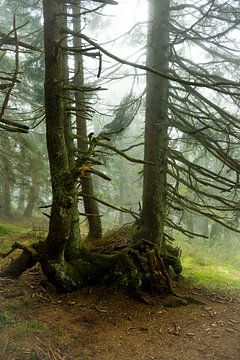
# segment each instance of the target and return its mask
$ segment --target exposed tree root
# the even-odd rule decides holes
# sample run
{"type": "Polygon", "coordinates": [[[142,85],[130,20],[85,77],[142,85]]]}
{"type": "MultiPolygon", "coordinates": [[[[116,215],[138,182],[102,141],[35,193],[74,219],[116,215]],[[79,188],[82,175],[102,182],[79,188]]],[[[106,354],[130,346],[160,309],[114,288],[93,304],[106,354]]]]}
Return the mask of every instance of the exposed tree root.
{"type": "Polygon", "coordinates": [[[23,274],[26,270],[33,267],[36,263],[36,262],[32,256],[28,253],[24,251],[23,252],[23,253],[9,264],[6,269],[5,269],[1,272],[0,273],[0,277],[5,277],[10,278],[12,279],[17,278],[23,274]]]}
{"type": "Polygon", "coordinates": [[[0,273],[0,277],[12,278],[12,279],[20,277],[27,269],[31,268],[37,263],[38,255],[37,251],[32,247],[27,247],[22,245],[18,243],[14,243],[12,246],[11,250],[5,254],[1,254],[1,257],[6,257],[11,254],[11,253],[17,249],[19,249],[23,250],[22,254],[21,254],[15,259],[1,272],[0,273]]]}
{"type": "Polygon", "coordinates": [[[192,300],[174,294],[172,283],[166,264],[166,256],[160,255],[156,248],[149,243],[126,248],[115,253],[111,254],[107,254],[97,253],[84,249],[79,250],[74,260],[70,260],[66,261],[64,258],[60,261],[48,258],[44,251],[44,242],[39,243],[28,247],[15,243],[11,251],[6,254],[7,255],[16,249],[23,250],[22,254],[8,265],[7,268],[0,273],[1,277],[17,278],[27,269],[40,262],[43,272],[52,284],[61,292],[69,292],[87,285],[104,284],[115,282],[128,289],[131,295],[148,304],[151,302],[146,298],[145,293],[165,295],[171,295],[171,300],[167,299],[166,307],[168,303],[185,305],[192,300]]]}

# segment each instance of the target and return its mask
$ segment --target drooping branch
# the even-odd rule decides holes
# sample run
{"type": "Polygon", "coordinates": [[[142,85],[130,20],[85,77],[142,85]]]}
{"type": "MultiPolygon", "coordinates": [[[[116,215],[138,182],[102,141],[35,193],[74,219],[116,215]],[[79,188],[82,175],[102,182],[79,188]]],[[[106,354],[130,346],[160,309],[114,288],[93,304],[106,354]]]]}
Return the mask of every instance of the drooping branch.
{"type": "Polygon", "coordinates": [[[65,32],[74,36],[79,36],[107,56],[120,63],[139,69],[150,72],[156,75],[161,77],[178,83],[187,85],[192,86],[202,87],[212,89],[220,93],[231,95],[240,96],[237,92],[232,92],[227,90],[221,87],[227,86],[231,86],[238,87],[240,82],[235,82],[231,81],[223,82],[223,81],[211,83],[205,82],[191,81],[185,80],[179,77],[172,76],[168,74],[158,71],[151,67],[140,64],[135,63],[121,58],[113,54],[105,49],[96,42],[91,39],[87,36],[82,33],[75,34],[72,30],[68,29],[64,29],[65,32]]]}
{"type": "Polygon", "coordinates": [[[25,132],[27,133],[29,129],[29,126],[22,124],[14,120],[7,119],[5,118],[1,118],[1,122],[0,127],[2,127],[4,129],[8,128],[11,132],[11,130],[14,131],[25,132]],[[8,126],[3,125],[1,124],[5,124],[8,126]]]}
{"type": "Polygon", "coordinates": [[[145,164],[153,165],[154,167],[154,163],[149,161],[143,161],[145,160],[138,159],[131,157],[125,153],[125,150],[120,150],[116,147],[112,145],[98,141],[98,146],[100,146],[108,149],[113,151],[114,152],[118,154],[129,161],[134,163],[145,164]]]}
{"type": "Polygon", "coordinates": [[[139,219],[139,214],[128,209],[122,207],[118,207],[98,198],[98,197],[86,194],[80,192],[79,195],[82,196],[89,197],[104,205],[105,206],[109,207],[113,209],[124,213],[128,213],[132,215],[135,219],[139,219]]]}

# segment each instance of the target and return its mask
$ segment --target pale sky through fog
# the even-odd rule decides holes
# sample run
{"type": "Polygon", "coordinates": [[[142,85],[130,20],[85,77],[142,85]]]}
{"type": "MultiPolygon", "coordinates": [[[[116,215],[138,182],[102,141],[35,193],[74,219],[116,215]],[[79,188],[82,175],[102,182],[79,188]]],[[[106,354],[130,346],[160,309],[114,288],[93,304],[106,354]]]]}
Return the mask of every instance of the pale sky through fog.
{"type": "MultiPolygon", "coordinates": [[[[107,16],[103,16],[103,25],[106,21],[101,30],[94,33],[93,37],[89,31],[89,33],[92,38],[104,48],[113,54],[125,59],[135,62],[140,54],[132,55],[135,51],[145,46],[145,41],[142,43],[130,44],[130,35],[127,35],[111,43],[110,41],[129,31],[136,23],[147,21],[147,9],[148,1],[144,0],[119,0],[117,5],[109,5],[105,6],[102,13],[107,16]]],[[[126,77],[125,79],[117,80],[103,85],[103,87],[109,89],[98,94],[100,100],[101,108],[103,104],[114,105],[118,105],[120,102],[123,96],[130,92],[132,84],[133,78],[126,77]]],[[[116,62],[103,54],[103,70],[102,74],[104,74],[104,70],[116,62]]],[[[93,59],[85,59],[86,63],[93,67],[98,66],[98,62],[93,59]]],[[[134,69],[128,66],[123,66],[123,71],[128,71],[134,74],[134,69]]],[[[141,64],[145,61],[144,56],[140,60],[141,64]]],[[[146,26],[144,23],[142,26],[146,32],[146,26]]],[[[94,75],[97,71],[93,71],[94,75]]],[[[139,73],[143,73],[143,71],[139,71],[139,73]]],[[[138,92],[143,90],[138,89],[138,92]]],[[[106,120],[111,121],[111,118],[106,120]]]]}
{"type": "Polygon", "coordinates": [[[118,5],[114,6],[107,6],[103,13],[113,16],[112,19],[114,25],[112,30],[112,34],[108,34],[110,35],[117,36],[122,33],[123,33],[132,27],[135,23],[145,21],[147,20],[147,5],[148,1],[144,0],[119,0],[118,5]]]}

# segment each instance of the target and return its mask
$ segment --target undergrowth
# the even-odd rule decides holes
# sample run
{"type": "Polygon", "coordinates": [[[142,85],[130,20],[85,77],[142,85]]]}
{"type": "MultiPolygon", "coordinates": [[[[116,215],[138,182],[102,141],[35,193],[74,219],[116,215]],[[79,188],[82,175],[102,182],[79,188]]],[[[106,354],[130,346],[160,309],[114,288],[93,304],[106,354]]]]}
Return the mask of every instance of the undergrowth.
{"type": "Polygon", "coordinates": [[[240,240],[236,237],[222,238],[213,242],[208,239],[201,239],[197,238],[193,239],[187,239],[177,233],[177,243],[182,249],[183,276],[192,283],[217,291],[221,293],[231,293],[240,292],[240,250],[239,252],[240,240]]]}

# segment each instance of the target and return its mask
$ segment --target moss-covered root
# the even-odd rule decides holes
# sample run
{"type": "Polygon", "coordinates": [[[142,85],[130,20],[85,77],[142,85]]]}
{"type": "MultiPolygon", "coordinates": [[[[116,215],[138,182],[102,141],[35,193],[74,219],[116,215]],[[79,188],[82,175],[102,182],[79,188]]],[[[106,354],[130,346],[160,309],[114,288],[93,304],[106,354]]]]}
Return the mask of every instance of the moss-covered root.
{"type": "Polygon", "coordinates": [[[77,261],[74,262],[74,264],[64,261],[59,262],[47,259],[43,259],[41,262],[43,272],[50,282],[56,287],[58,291],[63,292],[69,292],[77,289],[82,287],[85,283],[85,279],[83,275],[86,272],[81,271],[80,266],[81,265],[79,262],[79,266],[76,266],[77,261]]]}
{"type": "Polygon", "coordinates": [[[72,291],[81,287],[98,283],[109,283],[116,281],[123,286],[129,289],[133,293],[137,293],[142,284],[141,278],[141,274],[125,250],[119,254],[109,255],[92,253],[84,249],[79,259],[67,262],[63,260],[62,261],[50,260],[46,257],[42,259],[41,263],[43,271],[51,283],[53,283],[59,291],[67,292],[72,291]]]}
{"type": "Polygon", "coordinates": [[[99,283],[110,283],[116,281],[122,286],[128,289],[133,296],[144,300],[143,291],[148,291],[152,293],[158,293],[162,295],[168,294],[172,294],[171,282],[165,268],[163,260],[154,249],[141,253],[134,249],[127,249],[115,254],[109,255],[93,253],[83,249],[79,255],[79,259],[67,262],[64,260],[60,261],[46,259],[47,257],[42,258],[41,263],[43,271],[49,280],[61,291],[68,292],[84,286],[99,283]]]}
{"type": "Polygon", "coordinates": [[[159,254],[156,248],[149,250],[146,251],[147,260],[148,260],[149,275],[148,284],[152,293],[156,292],[163,295],[166,294],[173,294],[172,286],[170,277],[165,267],[165,265],[163,259],[159,254]]]}

